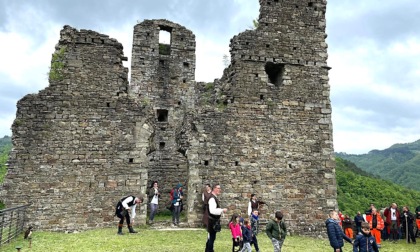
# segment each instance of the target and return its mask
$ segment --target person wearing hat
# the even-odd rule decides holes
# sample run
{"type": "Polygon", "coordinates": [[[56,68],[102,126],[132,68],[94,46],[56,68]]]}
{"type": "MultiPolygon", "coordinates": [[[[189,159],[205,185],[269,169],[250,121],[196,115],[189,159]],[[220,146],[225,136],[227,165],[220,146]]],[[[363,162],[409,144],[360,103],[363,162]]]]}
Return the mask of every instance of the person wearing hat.
{"type": "Polygon", "coordinates": [[[116,207],[115,214],[120,220],[118,226],[118,235],[123,235],[122,230],[124,220],[125,218],[128,226],[129,232],[130,233],[138,233],[133,228],[131,223],[133,222],[136,215],[136,206],[143,202],[143,198],[141,197],[138,198],[134,196],[128,196],[123,198],[118,202],[116,207]],[[131,211],[131,218],[130,215],[130,209],[131,211]]]}
{"type": "Polygon", "coordinates": [[[173,193],[173,198],[172,203],[174,207],[174,209],[172,213],[172,218],[173,226],[178,226],[179,224],[179,218],[182,206],[183,193],[182,189],[182,185],[183,184],[179,183],[173,193]]]}

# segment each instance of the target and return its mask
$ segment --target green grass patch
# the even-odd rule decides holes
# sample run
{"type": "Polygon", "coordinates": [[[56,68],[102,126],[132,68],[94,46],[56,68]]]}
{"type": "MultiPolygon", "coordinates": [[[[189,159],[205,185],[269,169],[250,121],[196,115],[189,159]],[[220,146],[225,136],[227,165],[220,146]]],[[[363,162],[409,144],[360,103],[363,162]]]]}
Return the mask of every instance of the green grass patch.
{"type": "MultiPolygon", "coordinates": [[[[9,244],[3,245],[0,250],[6,252],[16,252],[15,246],[22,246],[22,251],[41,252],[47,251],[64,252],[74,252],[81,251],[86,252],[109,251],[125,251],[130,252],[134,251],[173,252],[200,252],[204,251],[207,234],[204,229],[192,230],[182,230],[169,228],[166,230],[155,230],[148,226],[135,227],[135,229],[140,232],[136,234],[128,234],[126,226],[124,229],[125,234],[121,236],[116,234],[117,228],[110,228],[93,230],[77,233],[66,234],[57,232],[48,232],[34,231],[32,238],[32,248],[29,250],[29,241],[23,239],[23,234],[16,240],[9,244]]],[[[298,236],[287,236],[283,248],[284,251],[293,252],[300,252],[304,251],[313,252],[319,252],[332,251],[327,239],[314,238],[298,236]]],[[[215,243],[215,251],[231,251],[232,244],[230,231],[222,228],[222,232],[218,233],[215,243]]],[[[381,252],[393,252],[397,251],[402,252],[415,251],[418,245],[406,244],[404,240],[396,244],[383,242],[381,252]]],[[[258,239],[261,251],[272,251],[273,248],[270,241],[264,233],[260,233],[258,239]]],[[[346,243],[343,251],[352,251],[351,245],[346,243]]]]}

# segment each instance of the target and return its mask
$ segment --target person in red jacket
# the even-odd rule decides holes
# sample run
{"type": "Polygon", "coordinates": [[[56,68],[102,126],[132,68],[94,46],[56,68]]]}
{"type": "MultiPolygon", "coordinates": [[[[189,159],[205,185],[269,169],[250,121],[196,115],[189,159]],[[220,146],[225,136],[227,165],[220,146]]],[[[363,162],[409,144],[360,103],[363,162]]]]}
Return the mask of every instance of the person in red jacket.
{"type": "Polygon", "coordinates": [[[379,213],[378,213],[376,208],[372,208],[372,211],[370,215],[366,215],[366,221],[369,223],[372,236],[374,236],[377,244],[379,248],[381,245],[381,230],[383,230],[384,226],[384,222],[382,218],[379,213]]]}
{"type": "Polygon", "coordinates": [[[385,209],[384,213],[384,217],[387,219],[385,221],[387,225],[387,231],[389,235],[389,240],[395,242],[399,241],[398,240],[398,232],[400,225],[400,213],[397,207],[397,203],[392,203],[390,207],[385,209]]]}

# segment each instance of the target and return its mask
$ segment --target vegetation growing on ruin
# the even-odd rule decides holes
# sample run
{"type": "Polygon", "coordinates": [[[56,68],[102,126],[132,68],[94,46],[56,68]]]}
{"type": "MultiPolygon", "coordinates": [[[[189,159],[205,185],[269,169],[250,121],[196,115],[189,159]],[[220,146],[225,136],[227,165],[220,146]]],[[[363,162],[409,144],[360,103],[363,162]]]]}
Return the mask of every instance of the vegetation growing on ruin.
{"type": "Polygon", "coordinates": [[[59,81],[63,79],[63,71],[65,64],[64,65],[64,60],[66,49],[66,47],[63,47],[59,49],[61,50],[55,52],[52,56],[52,58],[50,70],[48,76],[49,74],[49,80],[52,81],[59,81]]]}
{"type": "MultiPolygon", "coordinates": [[[[6,163],[7,163],[9,153],[12,147],[11,138],[8,136],[4,136],[4,137],[0,139],[0,186],[3,182],[4,178],[7,171],[6,163]]],[[[4,208],[4,205],[2,201],[0,201],[0,210],[4,208]]]]}

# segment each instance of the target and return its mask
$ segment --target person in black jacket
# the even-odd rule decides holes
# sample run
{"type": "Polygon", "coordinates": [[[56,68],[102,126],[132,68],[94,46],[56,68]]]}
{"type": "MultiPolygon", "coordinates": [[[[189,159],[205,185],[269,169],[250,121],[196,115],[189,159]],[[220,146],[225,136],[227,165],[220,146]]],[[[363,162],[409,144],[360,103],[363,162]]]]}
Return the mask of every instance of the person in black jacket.
{"type": "Polygon", "coordinates": [[[403,211],[401,215],[401,221],[403,229],[403,232],[405,232],[407,242],[410,243],[410,237],[414,245],[415,243],[416,245],[416,239],[414,235],[414,215],[410,212],[408,207],[404,205],[403,210],[403,211]]]}
{"type": "Polygon", "coordinates": [[[370,233],[370,227],[369,223],[365,222],[364,221],[361,225],[361,234],[357,235],[356,239],[355,239],[353,248],[353,252],[379,252],[379,249],[375,239],[370,233]]]}
{"type": "Polygon", "coordinates": [[[325,225],[326,223],[327,232],[331,247],[333,247],[334,251],[335,252],[342,252],[342,248],[344,245],[343,239],[352,244],[353,244],[352,240],[344,234],[342,228],[339,226],[338,221],[339,221],[338,214],[335,210],[331,210],[329,214],[329,218],[326,220],[325,225]]]}

